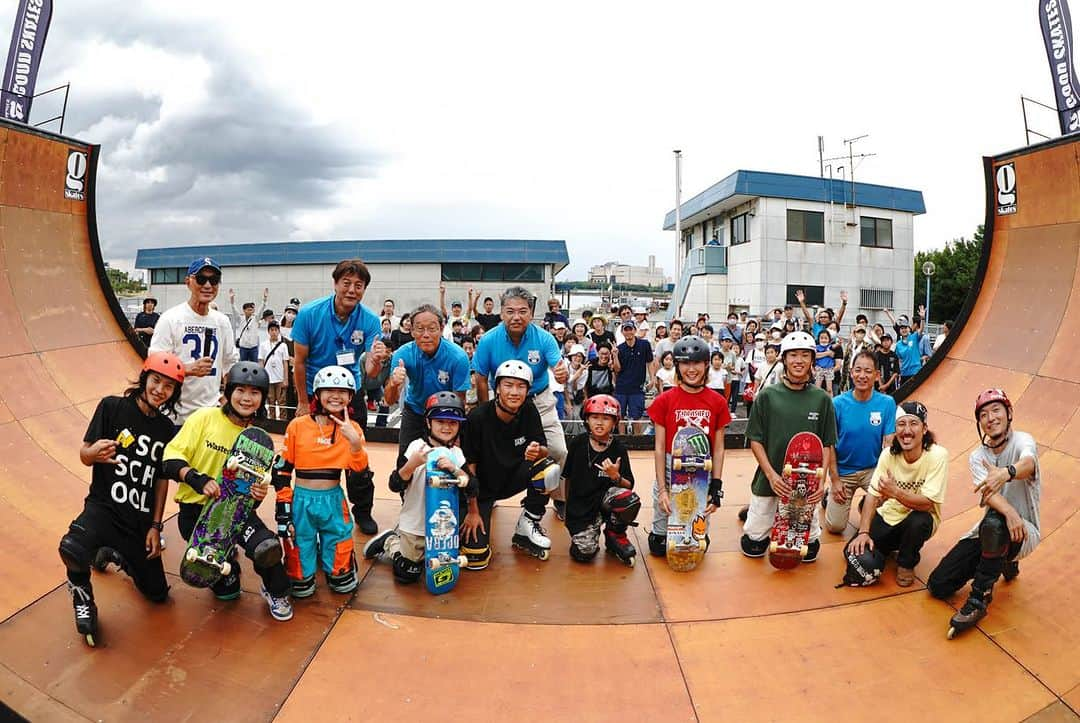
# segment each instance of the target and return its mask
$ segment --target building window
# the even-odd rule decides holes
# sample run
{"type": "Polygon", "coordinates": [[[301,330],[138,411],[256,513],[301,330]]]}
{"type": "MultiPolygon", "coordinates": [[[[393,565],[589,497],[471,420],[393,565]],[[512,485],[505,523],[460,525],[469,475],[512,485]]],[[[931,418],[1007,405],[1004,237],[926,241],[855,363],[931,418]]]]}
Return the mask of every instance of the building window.
{"type": "Polygon", "coordinates": [[[797,308],[800,305],[795,292],[801,289],[804,293],[806,306],[824,306],[824,286],[809,285],[789,284],[786,288],[786,299],[785,304],[790,304],[797,308]]]}
{"type": "Polygon", "coordinates": [[[864,247],[893,248],[892,233],[892,220],[863,216],[860,220],[860,245],[864,247]]]}
{"type": "Polygon", "coordinates": [[[441,267],[441,280],[445,282],[502,282],[506,281],[529,282],[542,282],[544,278],[544,264],[508,264],[490,263],[486,264],[454,263],[443,263],[441,267]]]}
{"type": "Polygon", "coordinates": [[[860,289],[860,308],[865,309],[889,309],[894,308],[893,301],[893,290],[871,289],[860,289]]]}
{"type": "Polygon", "coordinates": [[[788,241],[812,242],[824,243],[824,212],[819,212],[788,209],[787,214],[787,237],[788,241]]]}
{"type": "Polygon", "coordinates": [[[746,243],[750,240],[748,232],[748,219],[749,217],[747,213],[743,213],[730,219],[731,227],[730,246],[746,243]]]}
{"type": "Polygon", "coordinates": [[[151,269],[151,283],[160,285],[163,284],[177,284],[184,283],[187,273],[186,268],[162,268],[160,269],[151,269]]]}

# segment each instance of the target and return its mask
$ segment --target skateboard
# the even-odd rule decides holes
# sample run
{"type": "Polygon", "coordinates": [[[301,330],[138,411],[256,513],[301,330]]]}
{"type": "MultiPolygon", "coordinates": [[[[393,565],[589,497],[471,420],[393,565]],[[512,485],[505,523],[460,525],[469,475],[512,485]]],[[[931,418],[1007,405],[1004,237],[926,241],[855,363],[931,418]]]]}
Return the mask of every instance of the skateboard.
{"type": "Polygon", "coordinates": [[[432,594],[443,594],[451,591],[459,579],[461,567],[467,563],[467,557],[460,555],[458,526],[459,494],[458,488],[466,486],[469,480],[467,476],[455,477],[436,466],[442,457],[450,457],[450,452],[445,446],[429,451],[425,465],[425,580],[427,588],[432,594]]]}
{"type": "Polygon", "coordinates": [[[196,523],[180,566],[180,576],[187,584],[201,588],[208,587],[233,570],[229,559],[232,549],[256,503],[249,493],[252,484],[260,482],[270,483],[270,469],[275,454],[272,439],[263,429],[249,426],[241,432],[234,443],[229,456],[217,479],[222,494],[217,498],[212,499],[204,506],[196,523]]]}
{"type": "Polygon", "coordinates": [[[666,558],[671,569],[679,572],[692,570],[704,559],[708,521],[705,515],[712,463],[710,438],[697,426],[687,426],[678,430],[672,442],[670,498],[671,510],[667,525],[666,558]]]}
{"type": "Polygon", "coordinates": [[[777,569],[790,569],[798,566],[807,553],[810,531],[815,511],[807,499],[820,488],[825,476],[823,465],[823,445],[821,439],[813,432],[799,432],[789,441],[785,454],[782,476],[792,484],[793,491],[789,497],[780,497],[772,529],[769,550],[769,563],[777,569]]]}

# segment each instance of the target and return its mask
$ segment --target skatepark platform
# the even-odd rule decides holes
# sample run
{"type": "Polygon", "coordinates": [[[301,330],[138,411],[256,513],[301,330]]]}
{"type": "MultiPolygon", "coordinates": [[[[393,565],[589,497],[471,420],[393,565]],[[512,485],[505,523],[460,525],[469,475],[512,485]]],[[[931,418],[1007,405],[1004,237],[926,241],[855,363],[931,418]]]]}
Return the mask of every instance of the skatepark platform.
{"type": "MultiPolygon", "coordinates": [[[[739,554],[737,509],[747,500],[754,462],[746,450],[728,451],[725,469],[727,504],[712,520],[712,547],[699,570],[681,575],[643,554],[633,569],[602,555],[586,566],[569,560],[566,530],[545,518],[555,548],[548,563],[514,553],[508,544],[517,510],[512,500],[497,509],[493,522],[495,557],[488,571],[465,574],[452,594],[433,597],[421,586],[396,586],[387,565],[362,562],[360,587],[353,596],[335,596],[322,584],[313,599],[296,601],[293,621],[278,624],[269,617],[246,559],[240,600],[222,604],[176,577],[182,545],[172,518],[165,527],[172,600],[161,606],[144,601],[121,572],[94,575],[102,626],[100,647],[89,649],[76,634],[56,545],[84,498],[90,472],[77,458],[81,438],[96,402],[134,379],[140,362],[104,277],[94,213],[96,146],[4,123],[0,128],[0,423],[0,549],[5,550],[0,595],[0,701],[30,720],[350,720],[457,717],[485,720],[911,720],[1076,720],[1080,705],[1080,622],[1073,550],[1080,544],[1080,486],[1075,475],[1080,449],[1080,186],[1080,139],[1056,141],[987,159],[987,239],[977,294],[944,348],[906,394],[930,407],[929,425],[950,453],[950,480],[942,527],[926,546],[914,588],[898,588],[891,561],[880,584],[868,589],[835,588],[843,574],[842,537],[826,535],[818,562],[785,573],[739,554]],[[976,393],[989,386],[1002,386],[1015,402],[1017,424],[1041,443],[1043,542],[1011,584],[999,584],[988,618],[956,641],[944,638],[953,607],[930,597],[921,584],[944,552],[979,516],[966,467],[966,455],[978,442],[971,410],[976,393]],[[1004,163],[1013,163],[1017,190],[1015,214],[999,215],[994,176],[1004,163]],[[87,155],[85,172],[71,159],[73,153],[87,155]]],[[[393,525],[399,504],[384,484],[396,450],[380,443],[370,449],[379,484],[376,515],[381,527],[393,525]]],[[[647,498],[653,474],[649,453],[632,453],[638,492],[647,498]]],[[[631,537],[641,552],[651,511],[646,509],[631,537]]]]}

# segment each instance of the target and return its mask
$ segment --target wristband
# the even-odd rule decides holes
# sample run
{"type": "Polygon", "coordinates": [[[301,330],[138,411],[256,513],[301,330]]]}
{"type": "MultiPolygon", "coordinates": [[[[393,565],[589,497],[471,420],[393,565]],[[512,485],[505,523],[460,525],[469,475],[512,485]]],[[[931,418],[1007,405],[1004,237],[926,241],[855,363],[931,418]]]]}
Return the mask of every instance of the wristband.
{"type": "Polygon", "coordinates": [[[155,521],[151,523],[151,528],[156,530],[160,532],[163,531],[163,523],[159,521],[155,521]]]}
{"type": "Polygon", "coordinates": [[[1014,465],[1011,464],[1006,467],[1009,475],[1009,481],[1015,480],[1016,476],[1016,469],[1014,465]]]}
{"type": "Polygon", "coordinates": [[[865,530],[859,530],[856,536],[864,534],[869,536],[869,531],[865,530]]]}

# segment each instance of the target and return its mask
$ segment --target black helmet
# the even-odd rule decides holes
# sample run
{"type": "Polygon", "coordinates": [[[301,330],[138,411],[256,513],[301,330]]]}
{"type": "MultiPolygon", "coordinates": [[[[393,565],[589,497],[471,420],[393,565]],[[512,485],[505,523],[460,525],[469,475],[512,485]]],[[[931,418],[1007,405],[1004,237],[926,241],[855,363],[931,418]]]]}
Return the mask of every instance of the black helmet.
{"type": "Polygon", "coordinates": [[[868,586],[876,583],[882,573],[885,562],[885,556],[876,548],[867,549],[861,554],[857,555],[849,549],[845,549],[846,571],[841,586],[868,586]]]}
{"type": "Polygon", "coordinates": [[[691,335],[682,337],[674,345],[672,351],[674,362],[694,362],[701,361],[708,362],[710,358],[710,352],[709,345],[700,337],[691,335]]]}
{"type": "Polygon", "coordinates": [[[449,391],[440,391],[430,396],[427,400],[425,406],[425,416],[426,420],[438,419],[449,420],[461,422],[465,421],[465,405],[456,393],[449,391]]]}
{"type": "Polygon", "coordinates": [[[264,368],[257,363],[249,362],[238,362],[231,368],[226,378],[226,397],[230,396],[235,387],[242,385],[252,386],[261,390],[265,397],[269,390],[270,382],[268,374],[264,368]]]}

